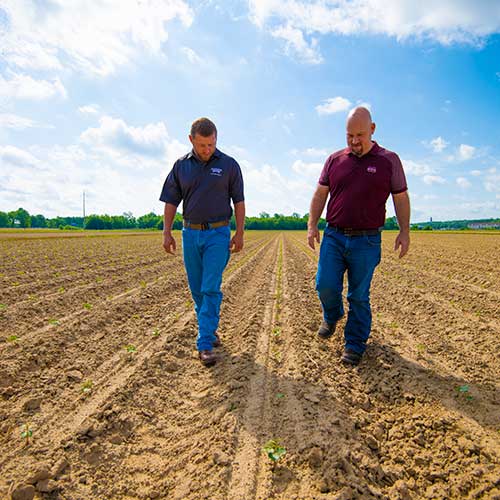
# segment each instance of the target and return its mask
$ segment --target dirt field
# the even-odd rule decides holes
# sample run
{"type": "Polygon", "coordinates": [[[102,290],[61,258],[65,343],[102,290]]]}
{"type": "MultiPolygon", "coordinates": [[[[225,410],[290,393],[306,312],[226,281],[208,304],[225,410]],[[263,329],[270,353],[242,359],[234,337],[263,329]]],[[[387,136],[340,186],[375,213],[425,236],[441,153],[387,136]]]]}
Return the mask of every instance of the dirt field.
{"type": "Polygon", "coordinates": [[[181,258],[168,258],[162,249],[160,234],[62,238],[58,237],[26,238],[4,234],[0,240],[0,498],[96,500],[171,499],[409,499],[500,498],[500,235],[413,233],[410,255],[401,261],[391,252],[395,233],[383,234],[383,260],[376,272],[372,289],[373,328],[368,350],[359,368],[341,366],[342,323],[334,338],[324,342],[315,335],[322,316],[314,288],[317,254],[306,247],[305,232],[248,232],[244,251],[231,258],[224,277],[219,362],[211,369],[200,366],[195,349],[196,323],[181,258]],[[287,451],[274,468],[262,449],[267,440],[278,438],[287,451]]]}

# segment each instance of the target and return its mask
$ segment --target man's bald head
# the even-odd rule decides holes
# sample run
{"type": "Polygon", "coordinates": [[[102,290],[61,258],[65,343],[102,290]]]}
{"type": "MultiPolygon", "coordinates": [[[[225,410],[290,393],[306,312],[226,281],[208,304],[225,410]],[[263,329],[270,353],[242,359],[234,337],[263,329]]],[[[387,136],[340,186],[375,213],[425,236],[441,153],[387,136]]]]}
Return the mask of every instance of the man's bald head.
{"type": "Polygon", "coordinates": [[[368,109],[362,106],[360,106],[355,108],[349,113],[346,126],[346,133],[347,143],[352,153],[359,157],[360,157],[369,152],[373,144],[371,140],[372,135],[375,130],[375,125],[372,121],[371,115],[368,109]]]}

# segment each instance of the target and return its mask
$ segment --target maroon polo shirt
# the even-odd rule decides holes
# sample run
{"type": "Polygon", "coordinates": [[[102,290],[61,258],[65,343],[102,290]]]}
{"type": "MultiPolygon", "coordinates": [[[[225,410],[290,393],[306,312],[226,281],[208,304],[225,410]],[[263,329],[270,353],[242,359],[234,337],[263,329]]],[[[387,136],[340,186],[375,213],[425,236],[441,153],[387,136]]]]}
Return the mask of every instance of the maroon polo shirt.
{"type": "Polygon", "coordinates": [[[385,206],[389,194],[397,194],[407,190],[407,185],[402,165],[397,154],[381,147],[375,141],[370,151],[361,157],[355,156],[348,147],[334,153],[326,160],[318,184],[329,187],[330,197],[327,207],[326,221],[331,225],[343,228],[362,229],[374,229],[382,227],[385,222],[385,206]]]}

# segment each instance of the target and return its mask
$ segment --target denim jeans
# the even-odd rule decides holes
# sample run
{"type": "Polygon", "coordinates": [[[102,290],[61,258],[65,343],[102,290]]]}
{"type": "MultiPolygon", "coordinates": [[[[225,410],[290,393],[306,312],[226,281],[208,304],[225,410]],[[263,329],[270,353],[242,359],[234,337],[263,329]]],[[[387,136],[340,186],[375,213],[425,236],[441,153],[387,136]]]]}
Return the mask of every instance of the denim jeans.
{"type": "Polygon", "coordinates": [[[198,324],[197,350],[207,350],[212,350],[219,321],[220,309],[222,300],[221,285],[223,272],[229,260],[230,226],[224,226],[206,230],[199,230],[184,228],[182,232],[183,254],[190,290],[194,301],[198,324]]]}
{"type": "Polygon", "coordinates": [[[361,354],[365,351],[371,328],[370,287],[374,271],[381,258],[381,234],[370,236],[347,236],[328,227],[324,231],[323,239],[321,244],[316,283],[316,288],[322,306],[324,319],[328,323],[335,323],[343,316],[344,310],[342,301],[343,279],[346,270],[348,278],[348,289],[347,298],[349,305],[349,309],[344,332],[345,342],[345,347],[361,354]]]}

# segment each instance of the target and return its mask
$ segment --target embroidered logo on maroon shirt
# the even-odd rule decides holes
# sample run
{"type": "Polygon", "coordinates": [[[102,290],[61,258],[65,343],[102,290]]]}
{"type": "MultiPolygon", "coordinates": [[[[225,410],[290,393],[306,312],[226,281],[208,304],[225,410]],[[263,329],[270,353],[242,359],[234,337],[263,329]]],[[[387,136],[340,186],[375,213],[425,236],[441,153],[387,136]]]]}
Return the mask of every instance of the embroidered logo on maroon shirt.
{"type": "Polygon", "coordinates": [[[367,168],[367,172],[372,173],[376,173],[377,169],[376,166],[368,166],[367,168]]]}

